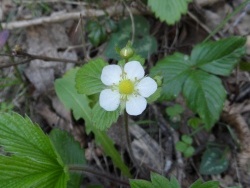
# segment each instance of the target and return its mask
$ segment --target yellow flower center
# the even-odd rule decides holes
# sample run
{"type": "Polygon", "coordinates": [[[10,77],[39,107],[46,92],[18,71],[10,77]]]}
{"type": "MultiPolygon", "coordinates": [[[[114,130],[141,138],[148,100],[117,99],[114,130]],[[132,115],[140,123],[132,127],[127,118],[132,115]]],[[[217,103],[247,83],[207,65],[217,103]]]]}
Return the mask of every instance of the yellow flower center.
{"type": "Polygon", "coordinates": [[[119,92],[122,94],[127,94],[125,95],[132,94],[134,90],[134,84],[129,80],[122,80],[119,84],[119,92]]]}

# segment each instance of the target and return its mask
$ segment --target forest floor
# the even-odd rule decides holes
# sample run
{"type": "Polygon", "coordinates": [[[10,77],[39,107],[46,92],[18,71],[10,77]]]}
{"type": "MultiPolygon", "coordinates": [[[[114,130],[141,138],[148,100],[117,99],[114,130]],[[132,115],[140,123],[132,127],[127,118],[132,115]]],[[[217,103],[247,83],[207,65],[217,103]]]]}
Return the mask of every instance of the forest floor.
{"type": "MultiPolygon", "coordinates": [[[[0,22],[3,29],[8,31],[9,36],[4,48],[1,43],[4,37],[0,38],[0,112],[16,111],[22,115],[26,114],[35,122],[41,126],[44,131],[48,133],[56,127],[68,131],[80,144],[85,150],[85,156],[89,165],[96,169],[119,176],[119,171],[113,166],[109,157],[105,156],[100,145],[94,142],[95,136],[86,134],[84,120],[74,120],[71,112],[64,107],[55,92],[54,81],[62,77],[67,70],[83,65],[91,59],[100,57],[111,63],[115,63],[118,61],[107,56],[107,48],[112,32],[112,28],[106,26],[106,19],[115,25],[121,20],[133,16],[139,16],[145,18],[149,24],[149,34],[157,40],[157,48],[146,59],[145,67],[153,67],[158,60],[175,52],[189,54],[194,46],[202,41],[221,24],[223,20],[241,4],[243,0],[194,0],[189,6],[187,14],[183,15],[180,21],[172,26],[158,20],[146,5],[139,1],[125,1],[127,2],[108,0],[95,2],[75,0],[68,1],[54,0],[22,1],[0,0],[0,22]],[[104,36],[90,37],[91,27],[88,31],[87,24],[92,21],[98,21],[104,28],[104,36]]],[[[186,158],[179,152],[175,150],[175,143],[180,140],[181,135],[190,133],[190,129],[187,125],[189,117],[195,116],[188,108],[182,96],[177,97],[174,101],[157,102],[149,105],[145,113],[135,118],[131,117],[130,121],[137,125],[130,130],[133,153],[137,162],[143,169],[143,174],[138,167],[130,158],[126,149],[126,144],[120,120],[109,129],[108,133],[125,162],[130,168],[134,178],[148,179],[151,170],[169,177],[173,175],[181,182],[182,187],[187,187],[199,178],[206,180],[216,180],[220,182],[220,187],[250,187],[250,63],[250,4],[231,17],[210,40],[218,40],[234,35],[247,37],[246,54],[230,76],[221,78],[227,92],[226,104],[219,120],[211,131],[202,130],[193,136],[195,152],[192,157],[186,158]],[[224,152],[223,158],[216,159],[210,168],[216,168],[221,165],[221,160],[226,160],[228,167],[219,174],[205,175],[201,174],[199,170],[204,152],[208,148],[208,143],[213,146],[215,145],[224,152]],[[184,110],[177,119],[170,118],[164,109],[179,103],[184,110]]],[[[107,187],[120,187],[110,184],[109,180],[88,174],[83,180],[83,188],[93,184],[107,187]]]]}

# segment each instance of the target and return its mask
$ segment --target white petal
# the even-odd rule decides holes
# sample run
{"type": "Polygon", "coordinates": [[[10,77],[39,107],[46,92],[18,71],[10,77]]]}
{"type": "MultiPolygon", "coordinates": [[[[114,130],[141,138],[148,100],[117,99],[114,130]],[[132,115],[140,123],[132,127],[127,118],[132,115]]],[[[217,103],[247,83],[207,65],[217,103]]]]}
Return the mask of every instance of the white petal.
{"type": "Polygon", "coordinates": [[[116,65],[108,65],[103,68],[101,76],[101,80],[105,85],[110,86],[114,84],[118,84],[121,78],[122,70],[120,66],[116,65]]]}
{"type": "Polygon", "coordinates": [[[144,78],[137,84],[136,89],[138,89],[140,95],[144,97],[148,97],[154,93],[157,89],[157,83],[153,79],[149,77],[146,77],[144,78]]]}
{"type": "Polygon", "coordinates": [[[120,103],[120,95],[118,91],[113,91],[110,89],[105,89],[101,91],[99,99],[100,106],[107,111],[113,111],[117,109],[120,103]]]}
{"type": "Polygon", "coordinates": [[[135,61],[131,61],[127,63],[126,63],[124,67],[125,74],[126,72],[127,74],[127,78],[133,81],[136,79],[134,78],[140,79],[144,77],[145,72],[141,64],[139,63],[141,62],[135,61]]]}
{"type": "Polygon", "coordinates": [[[139,115],[146,109],[147,103],[146,99],[143,97],[138,95],[136,96],[134,96],[134,95],[130,97],[126,103],[126,112],[130,115],[139,115]]]}

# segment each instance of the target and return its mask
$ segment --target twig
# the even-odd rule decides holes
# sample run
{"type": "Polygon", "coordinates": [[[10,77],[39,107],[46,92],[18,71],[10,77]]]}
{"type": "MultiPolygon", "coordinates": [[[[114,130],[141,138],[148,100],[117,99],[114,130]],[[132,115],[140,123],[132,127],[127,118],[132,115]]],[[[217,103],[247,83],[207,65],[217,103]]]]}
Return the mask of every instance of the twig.
{"type": "Polygon", "coordinates": [[[83,172],[92,174],[99,177],[108,179],[112,181],[112,183],[119,183],[120,185],[129,186],[129,185],[128,181],[125,181],[117,178],[110,174],[100,172],[100,171],[95,170],[92,168],[87,166],[75,165],[69,165],[69,171],[74,171],[78,172],[81,171],[83,172]]]}
{"type": "MultiPolygon", "coordinates": [[[[113,15],[119,14],[122,12],[123,8],[122,6],[114,6],[107,8],[105,11],[103,10],[92,9],[86,8],[79,12],[63,13],[58,14],[54,14],[48,17],[42,17],[31,20],[15,21],[8,23],[2,23],[2,27],[5,29],[7,29],[11,30],[11,29],[27,27],[37,25],[48,23],[61,22],[66,20],[75,19],[79,19],[80,15],[83,17],[97,17],[106,15],[107,13],[112,16],[113,15]]],[[[131,10],[133,13],[137,13],[139,12],[135,9],[131,9],[131,10]]]]}
{"type": "Polygon", "coordinates": [[[24,52],[19,52],[19,53],[15,55],[9,54],[0,54],[0,56],[3,55],[1,56],[5,55],[3,56],[9,56],[13,58],[14,57],[25,57],[29,58],[25,60],[17,63],[10,63],[2,65],[0,65],[0,69],[9,67],[18,65],[28,63],[33,60],[38,59],[45,61],[60,62],[66,63],[70,63],[79,64],[77,65],[83,64],[83,62],[74,60],[66,59],[57,58],[44,56],[36,55],[29,54],[24,52]]]}

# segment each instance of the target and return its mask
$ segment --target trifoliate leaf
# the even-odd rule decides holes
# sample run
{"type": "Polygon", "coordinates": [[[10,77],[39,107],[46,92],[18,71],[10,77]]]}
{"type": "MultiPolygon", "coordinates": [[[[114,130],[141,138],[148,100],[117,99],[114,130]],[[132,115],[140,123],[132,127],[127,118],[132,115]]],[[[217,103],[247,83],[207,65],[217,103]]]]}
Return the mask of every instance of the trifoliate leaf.
{"type": "Polygon", "coordinates": [[[223,172],[228,168],[229,162],[226,158],[225,155],[225,153],[221,150],[217,148],[208,148],[204,153],[202,157],[202,159],[199,170],[201,174],[206,175],[212,175],[219,174],[223,172]]]}
{"type": "Polygon", "coordinates": [[[197,70],[190,73],[185,82],[183,89],[183,93],[187,103],[190,108],[195,112],[197,112],[205,124],[206,129],[210,129],[219,118],[225,100],[226,94],[225,89],[224,89],[220,79],[215,76],[209,74],[205,72],[197,70]]]}
{"type": "Polygon", "coordinates": [[[119,116],[119,109],[114,111],[107,111],[100,107],[99,102],[98,102],[93,109],[93,123],[96,128],[102,130],[106,130],[108,128],[112,125],[112,123],[116,122],[119,116]]]}
{"type": "Polygon", "coordinates": [[[188,2],[192,1],[190,0],[163,0],[165,1],[159,0],[148,0],[148,4],[151,8],[152,10],[155,14],[161,21],[165,21],[167,23],[171,25],[180,20],[182,14],[186,13],[188,9],[188,2]]]}
{"type": "Polygon", "coordinates": [[[214,42],[210,42],[202,43],[196,46],[192,51],[191,56],[191,60],[195,65],[196,66],[205,71],[213,74],[225,76],[229,75],[235,66],[238,62],[241,56],[245,53],[245,49],[244,46],[246,42],[246,39],[241,37],[232,37],[224,39],[214,42]]]}
{"type": "Polygon", "coordinates": [[[12,155],[4,156],[0,156],[0,187],[9,188],[18,187],[22,188],[33,187],[45,188],[50,187],[61,188],[65,188],[69,177],[68,171],[49,139],[37,125],[33,124],[29,118],[25,118],[15,113],[10,114],[6,113],[2,113],[0,116],[0,146],[2,146],[5,152],[7,152],[12,155]]]}
{"type": "Polygon", "coordinates": [[[164,80],[163,79],[162,93],[166,99],[171,99],[177,97],[179,94],[185,81],[189,75],[190,69],[191,66],[187,56],[179,53],[175,53],[174,55],[170,56],[167,57],[157,62],[156,66],[152,69],[151,70],[151,75],[155,76],[158,75],[162,75],[164,80]]]}
{"type": "MultiPolygon", "coordinates": [[[[149,23],[144,17],[140,16],[134,16],[134,26],[135,30],[134,37],[134,41],[132,45],[132,47],[135,52],[135,54],[137,54],[144,58],[148,58],[152,53],[156,52],[157,48],[157,42],[155,38],[149,34],[149,31],[150,27],[149,23]]],[[[119,28],[116,32],[111,35],[105,50],[105,55],[109,58],[119,60],[121,59],[120,55],[115,51],[116,48],[120,48],[120,49],[126,46],[127,42],[131,40],[132,33],[131,26],[131,19],[129,18],[124,19],[126,20],[121,20],[119,23],[119,28]]]]}
{"type": "Polygon", "coordinates": [[[86,64],[79,69],[76,75],[76,85],[77,90],[80,94],[84,94],[89,95],[101,92],[101,90],[103,90],[105,86],[104,85],[101,81],[101,75],[103,67],[107,65],[107,63],[103,60],[99,58],[91,60],[86,64]]]}
{"type": "Polygon", "coordinates": [[[88,37],[93,46],[97,46],[103,42],[104,42],[107,37],[107,35],[105,27],[101,24],[100,23],[99,21],[94,21],[90,20],[91,21],[88,21],[86,28],[87,33],[88,31],[88,37]]]}
{"type": "MultiPolygon", "coordinates": [[[[63,131],[59,129],[53,129],[50,133],[50,138],[57,151],[60,155],[62,159],[65,164],[73,164],[82,165],[86,164],[84,150],[81,148],[79,143],[75,141],[73,137],[69,135],[66,131],[63,131]]],[[[68,182],[67,188],[75,188],[80,187],[82,178],[82,175],[78,173],[70,173],[70,179],[68,182]]]]}
{"type": "Polygon", "coordinates": [[[78,119],[83,118],[85,121],[86,131],[88,134],[92,131],[95,136],[95,140],[103,149],[105,154],[111,158],[115,166],[119,168],[121,170],[122,174],[128,177],[132,177],[131,176],[129,169],[125,164],[122,159],[119,152],[116,149],[113,142],[110,138],[105,131],[102,131],[98,129],[94,126],[92,125],[94,124],[93,119],[92,109],[88,106],[89,102],[89,99],[84,95],[79,94],[73,84],[76,76],[77,70],[78,69],[72,69],[74,70],[68,72],[63,78],[56,80],[56,92],[59,98],[62,102],[68,109],[72,109],[75,119],[78,119]],[[61,85],[59,84],[65,85],[59,89],[58,88],[57,84],[61,85]]]}

